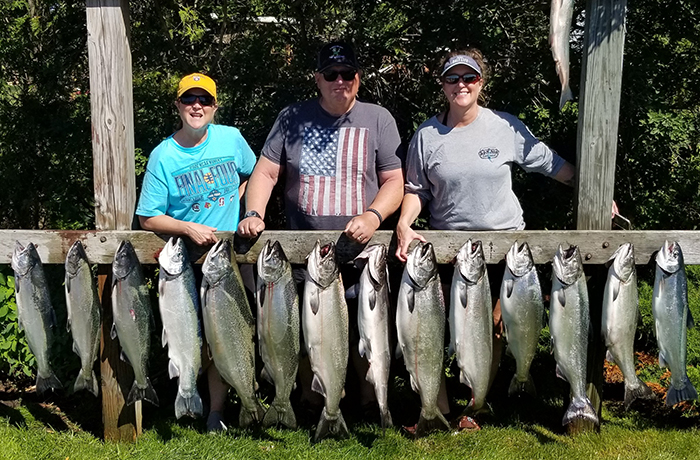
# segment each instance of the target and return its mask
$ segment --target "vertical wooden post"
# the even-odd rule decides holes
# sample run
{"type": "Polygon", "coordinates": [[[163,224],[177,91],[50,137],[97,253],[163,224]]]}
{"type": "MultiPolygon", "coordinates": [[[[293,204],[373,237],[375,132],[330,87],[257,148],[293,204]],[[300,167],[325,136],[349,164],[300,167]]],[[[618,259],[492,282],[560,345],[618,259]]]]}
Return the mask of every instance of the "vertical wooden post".
{"type": "MultiPolygon", "coordinates": [[[[132,228],[136,197],[135,178],[132,73],[129,33],[129,0],[86,0],[90,83],[96,226],[97,230],[128,230],[132,228]]],[[[130,387],[133,380],[133,371],[129,366],[121,363],[118,342],[110,339],[111,315],[110,283],[111,278],[109,266],[101,266],[99,270],[99,282],[103,313],[101,366],[104,436],[106,440],[125,441],[134,441],[141,431],[141,416],[140,405],[126,406],[124,394],[130,387]]]]}
{"type": "MultiPolygon", "coordinates": [[[[611,212],[614,189],[615,168],[625,30],[626,0],[587,0],[585,15],[586,20],[577,142],[577,230],[611,230],[611,212]]],[[[603,365],[605,350],[601,335],[602,296],[606,273],[603,267],[593,267],[586,272],[590,275],[589,284],[591,323],[592,332],[588,355],[588,395],[599,417],[602,405],[601,394],[603,379],[603,365]]],[[[597,429],[590,421],[580,420],[567,426],[569,433],[597,429]]]]}

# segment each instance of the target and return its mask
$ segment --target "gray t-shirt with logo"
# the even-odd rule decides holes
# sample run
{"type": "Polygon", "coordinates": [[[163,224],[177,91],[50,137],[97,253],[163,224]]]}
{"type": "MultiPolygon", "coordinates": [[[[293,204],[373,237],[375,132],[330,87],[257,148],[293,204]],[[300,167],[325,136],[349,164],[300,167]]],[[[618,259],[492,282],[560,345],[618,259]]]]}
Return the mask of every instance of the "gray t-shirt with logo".
{"type": "Polygon", "coordinates": [[[518,118],[506,113],[480,108],[476,120],[464,127],[449,128],[433,117],[422,124],[411,140],[406,159],[406,193],[414,193],[420,197],[423,205],[428,204],[431,228],[445,230],[516,230],[525,228],[522,208],[512,189],[512,165],[517,164],[529,172],[537,172],[549,176],[555,176],[565,162],[561,157],[534,136],[518,118]]]}
{"type": "Polygon", "coordinates": [[[288,106],[280,112],[262,150],[262,155],[285,168],[285,208],[288,229],[342,230],[351,218],[365,212],[375,198],[379,189],[378,172],[401,169],[401,143],[395,120],[385,108],[372,104],[356,101],[352,109],[340,117],[331,116],[320,105],[317,98],[288,106]]]}

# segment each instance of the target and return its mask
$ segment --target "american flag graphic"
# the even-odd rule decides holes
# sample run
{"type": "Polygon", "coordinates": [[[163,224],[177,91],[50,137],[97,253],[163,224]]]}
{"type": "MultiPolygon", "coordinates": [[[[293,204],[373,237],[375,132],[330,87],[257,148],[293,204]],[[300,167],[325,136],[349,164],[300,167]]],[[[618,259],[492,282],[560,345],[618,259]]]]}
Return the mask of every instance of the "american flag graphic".
{"type": "Polygon", "coordinates": [[[365,209],[364,173],[368,152],[368,128],[343,128],[327,129],[312,127],[305,127],[300,163],[299,208],[301,212],[313,216],[349,216],[361,214],[365,209]]]}

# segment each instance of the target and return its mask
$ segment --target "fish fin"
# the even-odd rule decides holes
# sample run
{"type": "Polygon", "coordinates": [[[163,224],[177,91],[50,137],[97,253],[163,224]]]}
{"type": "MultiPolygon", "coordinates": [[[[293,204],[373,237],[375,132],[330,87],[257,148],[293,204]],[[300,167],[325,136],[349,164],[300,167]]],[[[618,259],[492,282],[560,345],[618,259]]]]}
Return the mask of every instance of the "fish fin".
{"type": "Polygon", "coordinates": [[[374,376],[374,374],[372,371],[371,364],[370,367],[367,372],[365,376],[365,380],[369,383],[372,384],[373,387],[376,387],[374,376]]]}
{"type": "Polygon", "coordinates": [[[113,323],[110,332],[110,337],[113,341],[114,340],[117,338],[117,334],[116,325],[117,324],[113,323]]]}
{"type": "Polygon", "coordinates": [[[371,289],[369,295],[369,302],[370,310],[373,311],[375,310],[377,299],[377,293],[375,289],[371,289]]]}
{"type": "Polygon", "coordinates": [[[168,343],[167,334],[165,327],[162,330],[161,340],[162,344],[163,349],[164,348],[166,347],[168,343]]]}
{"type": "Polygon", "coordinates": [[[331,435],[337,438],[343,439],[349,437],[349,432],[341,412],[339,409],[337,417],[333,418],[329,417],[324,406],[321,414],[314,438],[314,442],[317,442],[331,435]]]}
{"type": "Polygon", "coordinates": [[[605,359],[609,362],[613,364],[616,364],[614,357],[610,351],[611,350],[607,350],[606,353],[606,357],[605,359]]]}
{"type": "Polygon", "coordinates": [[[314,375],[311,388],[316,392],[324,396],[325,398],[326,394],[323,385],[317,374],[314,374],[314,375]]]}
{"type": "Polygon", "coordinates": [[[75,392],[85,389],[89,390],[92,393],[97,397],[99,392],[99,385],[94,371],[90,370],[90,376],[86,376],[84,371],[85,370],[81,369],[76,379],[73,390],[75,392]]]}
{"type": "Polygon", "coordinates": [[[318,313],[320,306],[320,302],[318,294],[315,290],[314,292],[310,293],[309,298],[310,296],[309,301],[311,309],[314,315],[318,313]]]}
{"type": "Polygon", "coordinates": [[[556,368],[556,376],[562,379],[567,382],[568,382],[568,380],[565,375],[562,371],[559,365],[557,363],[556,368]]]}
{"type": "Polygon", "coordinates": [[[660,368],[668,368],[668,365],[662,353],[660,351],[659,355],[658,360],[660,368]]]}
{"type": "Polygon", "coordinates": [[[567,101],[570,101],[574,99],[572,91],[567,82],[563,88],[562,89],[562,93],[561,93],[559,106],[560,112],[566,104],[567,101]]]}
{"type": "Polygon", "coordinates": [[[694,328],[694,320],[692,315],[690,309],[688,309],[687,324],[687,328],[690,329],[694,328]]]}
{"type": "Polygon", "coordinates": [[[415,306],[415,294],[413,290],[411,289],[409,293],[407,295],[407,299],[408,309],[410,313],[413,313],[415,306]]]}
{"type": "Polygon", "coordinates": [[[421,410],[419,420],[416,426],[415,435],[417,437],[422,437],[434,431],[442,430],[443,431],[448,431],[451,429],[449,424],[443,414],[436,410],[432,417],[429,417],[425,410],[421,410]]]}
{"type": "Polygon", "coordinates": [[[172,359],[170,360],[169,361],[168,368],[169,378],[171,379],[180,376],[180,372],[177,366],[172,359]]]}
{"type": "Polygon", "coordinates": [[[467,293],[466,284],[464,283],[460,283],[459,286],[458,290],[459,300],[460,301],[463,308],[466,309],[467,307],[467,293]]]}
{"type": "Polygon", "coordinates": [[[636,387],[625,385],[625,389],[624,400],[625,410],[629,410],[632,403],[638,398],[643,399],[656,399],[656,397],[652,390],[644,383],[641,379],[637,378],[636,387]]]}
{"type": "Polygon", "coordinates": [[[80,354],[77,343],[74,340],[72,346],[72,351],[79,356],[80,356],[80,354]]]}
{"type": "Polygon", "coordinates": [[[185,397],[178,391],[175,401],[174,407],[176,418],[178,419],[185,415],[188,415],[194,418],[201,417],[203,414],[203,406],[201,398],[196,389],[195,390],[191,397],[185,397]]]}
{"type": "Polygon", "coordinates": [[[256,290],[256,301],[258,309],[261,309],[264,304],[265,301],[266,285],[261,279],[262,278],[258,278],[256,285],[257,289],[256,290]]]}
{"type": "Polygon", "coordinates": [[[402,357],[403,355],[402,349],[400,345],[400,344],[397,343],[395,351],[395,358],[398,359],[402,357]]]}
{"type": "Polygon", "coordinates": [[[254,406],[252,410],[245,407],[241,407],[239,415],[239,427],[244,428],[248,426],[254,422],[259,422],[263,419],[264,415],[264,410],[256,398],[254,401],[254,406]]]}
{"type": "Polygon", "coordinates": [[[120,353],[120,359],[124,362],[129,364],[130,366],[131,364],[131,363],[128,357],[123,350],[120,353]]]}
{"type": "Polygon", "coordinates": [[[262,378],[270,383],[274,385],[274,381],[267,370],[267,368],[266,366],[262,368],[261,374],[261,378],[262,378]]]}
{"type": "Polygon", "coordinates": [[[420,394],[420,391],[415,380],[413,376],[411,374],[410,379],[411,387],[413,390],[415,392],[420,394]]]}
{"type": "Polygon", "coordinates": [[[534,397],[538,396],[535,387],[534,382],[530,373],[528,373],[527,381],[522,382],[517,379],[517,375],[514,375],[510,383],[508,391],[508,396],[513,396],[520,393],[527,393],[534,397]]]}
{"type": "Polygon", "coordinates": [[[359,296],[359,292],[360,286],[359,288],[359,283],[356,283],[348,288],[345,292],[345,298],[348,299],[355,299],[359,296]]]}
{"type": "Polygon", "coordinates": [[[573,398],[563,418],[562,423],[563,426],[567,425],[578,419],[586,419],[592,421],[597,427],[600,423],[597,414],[590,401],[587,397],[582,397],[577,399],[573,398]]]}
{"type": "Polygon", "coordinates": [[[698,395],[696,390],[686,375],[682,383],[682,387],[678,389],[674,388],[673,383],[669,388],[666,395],[666,401],[665,399],[666,406],[671,407],[680,402],[685,401],[692,401],[697,399],[698,395]]]}
{"type": "Polygon", "coordinates": [[[43,378],[37,375],[36,384],[36,390],[37,394],[42,394],[49,390],[53,391],[62,389],[63,387],[61,383],[52,371],[50,371],[49,377],[43,378]]]}
{"type": "MultiPolygon", "coordinates": [[[[504,320],[503,323],[503,337],[505,340],[507,344],[508,341],[508,328],[504,320]]],[[[514,356],[511,351],[511,355],[509,356],[514,356]]],[[[509,346],[508,348],[510,348],[509,346]]]]}
{"type": "Polygon", "coordinates": [[[507,279],[503,281],[506,293],[506,298],[510,298],[512,296],[514,285],[514,281],[511,279],[507,279]]]}
{"type": "Polygon", "coordinates": [[[620,288],[621,284],[619,279],[614,276],[610,278],[611,287],[612,291],[613,301],[616,301],[618,297],[620,292],[620,288]]]}
{"type": "Polygon", "coordinates": [[[296,418],[293,409],[289,400],[281,402],[275,400],[266,412],[262,420],[263,427],[268,427],[281,424],[291,429],[296,429],[297,425],[296,418]]]}
{"type": "Polygon", "coordinates": [[[469,378],[465,372],[464,371],[460,371],[460,382],[465,385],[469,387],[471,389],[473,389],[472,385],[469,378]]]}
{"type": "Polygon", "coordinates": [[[156,393],[151,383],[150,379],[146,376],[146,387],[142,389],[138,387],[137,383],[135,380],[126,400],[127,405],[130,405],[137,401],[141,400],[145,400],[150,402],[156,406],[160,404],[156,393]]]}
{"type": "Polygon", "coordinates": [[[559,304],[563,307],[567,306],[566,305],[566,297],[565,293],[563,289],[557,289],[554,293],[554,295],[559,304]]]}
{"type": "Polygon", "coordinates": [[[366,353],[367,352],[369,348],[369,344],[364,339],[360,339],[358,343],[358,351],[361,357],[365,357],[366,353]]]}
{"type": "Polygon", "coordinates": [[[393,420],[389,410],[386,406],[383,410],[380,406],[380,422],[382,429],[384,429],[389,428],[393,426],[393,420]]]}

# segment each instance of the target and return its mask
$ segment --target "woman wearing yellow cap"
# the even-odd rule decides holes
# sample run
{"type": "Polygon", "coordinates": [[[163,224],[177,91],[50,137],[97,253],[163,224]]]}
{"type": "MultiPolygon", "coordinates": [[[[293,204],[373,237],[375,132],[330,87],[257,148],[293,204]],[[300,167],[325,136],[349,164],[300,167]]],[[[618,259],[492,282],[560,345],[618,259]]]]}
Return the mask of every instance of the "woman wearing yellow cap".
{"type": "MultiPolygon", "coordinates": [[[[217,243],[216,231],[235,231],[239,222],[240,200],[248,177],[252,172],[257,158],[237,128],[211,123],[218,108],[215,82],[209,77],[200,73],[194,73],[186,76],[179,82],[176,104],[183,126],[159,144],[150,155],[136,212],[143,229],[161,233],[188,237],[199,246],[217,243]]],[[[209,365],[208,374],[210,397],[210,414],[206,425],[209,430],[225,429],[222,415],[227,389],[215,367],[209,365]]]]}

